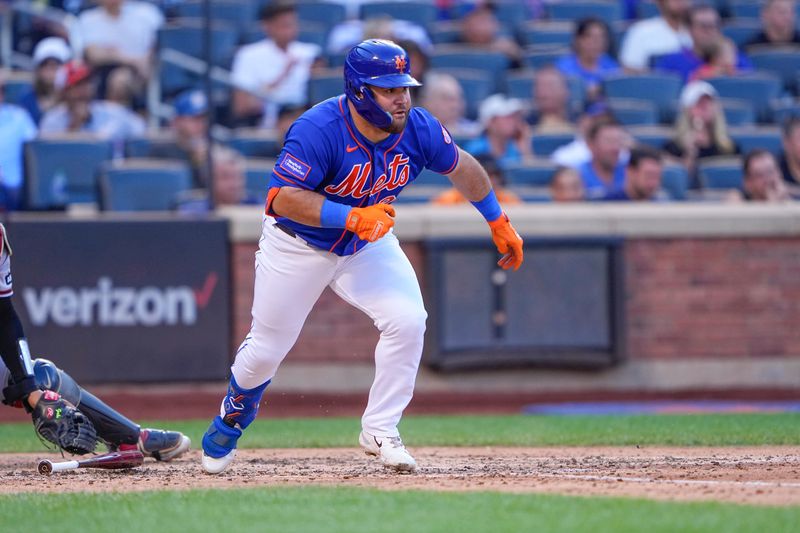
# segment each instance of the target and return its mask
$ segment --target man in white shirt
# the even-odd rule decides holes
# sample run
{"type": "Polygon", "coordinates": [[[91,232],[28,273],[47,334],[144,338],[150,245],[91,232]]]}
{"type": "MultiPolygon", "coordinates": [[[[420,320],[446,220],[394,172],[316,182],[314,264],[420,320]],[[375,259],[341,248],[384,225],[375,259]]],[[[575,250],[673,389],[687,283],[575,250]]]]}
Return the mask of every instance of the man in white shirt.
{"type": "Polygon", "coordinates": [[[682,48],[692,48],[692,40],[688,30],[687,21],[691,4],[690,0],[657,0],[658,5],[661,15],[634,23],[627,31],[619,55],[620,62],[627,71],[634,73],[646,71],[649,67],[650,59],[654,56],[679,52],[682,48]]]}
{"type": "MultiPolygon", "coordinates": [[[[108,99],[126,105],[133,85],[134,93],[141,93],[152,72],[152,57],[156,41],[157,30],[164,22],[163,14],[153,5],[145,2],[126,0],[97,0],[98,7],[85,11],[80,15],[77,30],[86,62],[98,72],[107,74],[107,87],[101,87],[101,91],[108,99]]],[[[78,52],[74,57],[81,57],[78,52]]]]}
{"type": "Polygon", "coordinates": [[[233,116],[238,123],[251,123],[258,117],[263,117],[263,126],[274,127],[279,109],[285,106],[306,106],[308,98],[308,84],[312,68],[322,51],[318,45],[297,41],[298,23],[296,11],[292,3],[274,2],[265,6],[260,13],[262,27],[268,38],[243,47],[235,54],[232,70],[232,77],[235,87],[232,105],[233,116]]]}
{"type": "Polygon", "coordinates": [[[36,127],[29,115],[23,108],[3,102],[3,92],[5,80],[4,74],[0,70],[0,207],[10,211],[20,208],[23,188],[23,147],[25,142],[34,138],[37,132],[36,127]]]}

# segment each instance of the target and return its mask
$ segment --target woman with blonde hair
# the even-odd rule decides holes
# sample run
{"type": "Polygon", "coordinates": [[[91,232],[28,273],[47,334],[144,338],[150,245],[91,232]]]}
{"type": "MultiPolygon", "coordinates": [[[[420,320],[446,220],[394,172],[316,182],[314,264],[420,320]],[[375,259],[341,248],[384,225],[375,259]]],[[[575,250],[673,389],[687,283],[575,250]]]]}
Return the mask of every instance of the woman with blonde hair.
{"type": "Polygon", "coordinates": [[[724,113],[718,98],[718,94],[714,87],[705,81],[697,80],[686,85],[680,96],[681,110],[676,120],[674,137],[663,147],[666,152],[680,159],[690,172],[695,172],[699,158],[738,154],[740,150],[728,133],[724,113]]]}

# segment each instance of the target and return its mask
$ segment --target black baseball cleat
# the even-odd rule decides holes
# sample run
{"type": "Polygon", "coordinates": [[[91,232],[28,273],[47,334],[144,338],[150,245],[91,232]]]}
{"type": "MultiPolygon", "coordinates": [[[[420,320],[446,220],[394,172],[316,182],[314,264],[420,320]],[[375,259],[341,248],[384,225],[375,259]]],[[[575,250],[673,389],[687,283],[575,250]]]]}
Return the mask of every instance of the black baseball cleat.
{"type": "Polygon", "coordinates": [[[179,432],[154,429],[141,429],[137,448],[146,456],[152,457],[159,461],[169,461],[183,454],[190,448],[191,442],[189,438],[179,432]]]}

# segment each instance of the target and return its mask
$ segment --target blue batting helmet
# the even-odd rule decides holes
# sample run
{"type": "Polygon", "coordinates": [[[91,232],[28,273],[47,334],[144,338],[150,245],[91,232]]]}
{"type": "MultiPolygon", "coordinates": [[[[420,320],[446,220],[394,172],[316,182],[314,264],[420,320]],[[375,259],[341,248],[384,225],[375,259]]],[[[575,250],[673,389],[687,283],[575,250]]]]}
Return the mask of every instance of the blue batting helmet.
{"type": "Polygon", "coordinates": [[[406,51],[392,41],[372,39],[358,44],[349,51],[345,60],[344,68],[345,94],[361,116],[377,127],[386,128],[391,125],[392,116],[378,105],[367,85],[371,85],[384,88],[409,87],[422,86],[419,82],[410,75],[410,60],[406,51]]]}

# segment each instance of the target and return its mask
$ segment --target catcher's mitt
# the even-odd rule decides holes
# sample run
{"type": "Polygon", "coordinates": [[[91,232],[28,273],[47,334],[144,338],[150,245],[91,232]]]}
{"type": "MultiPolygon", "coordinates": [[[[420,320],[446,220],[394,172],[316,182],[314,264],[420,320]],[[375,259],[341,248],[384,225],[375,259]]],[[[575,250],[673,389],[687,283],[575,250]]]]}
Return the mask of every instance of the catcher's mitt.
{"type": "Polygon", "coordinates": [[[94,451],[97,441],[96,431],[90,420],[70,403],[62,398],[57,393],[46,390],[32,412],[32,418],[36,432],[43,439],[74,455],[83,455],[94,451]]]}

